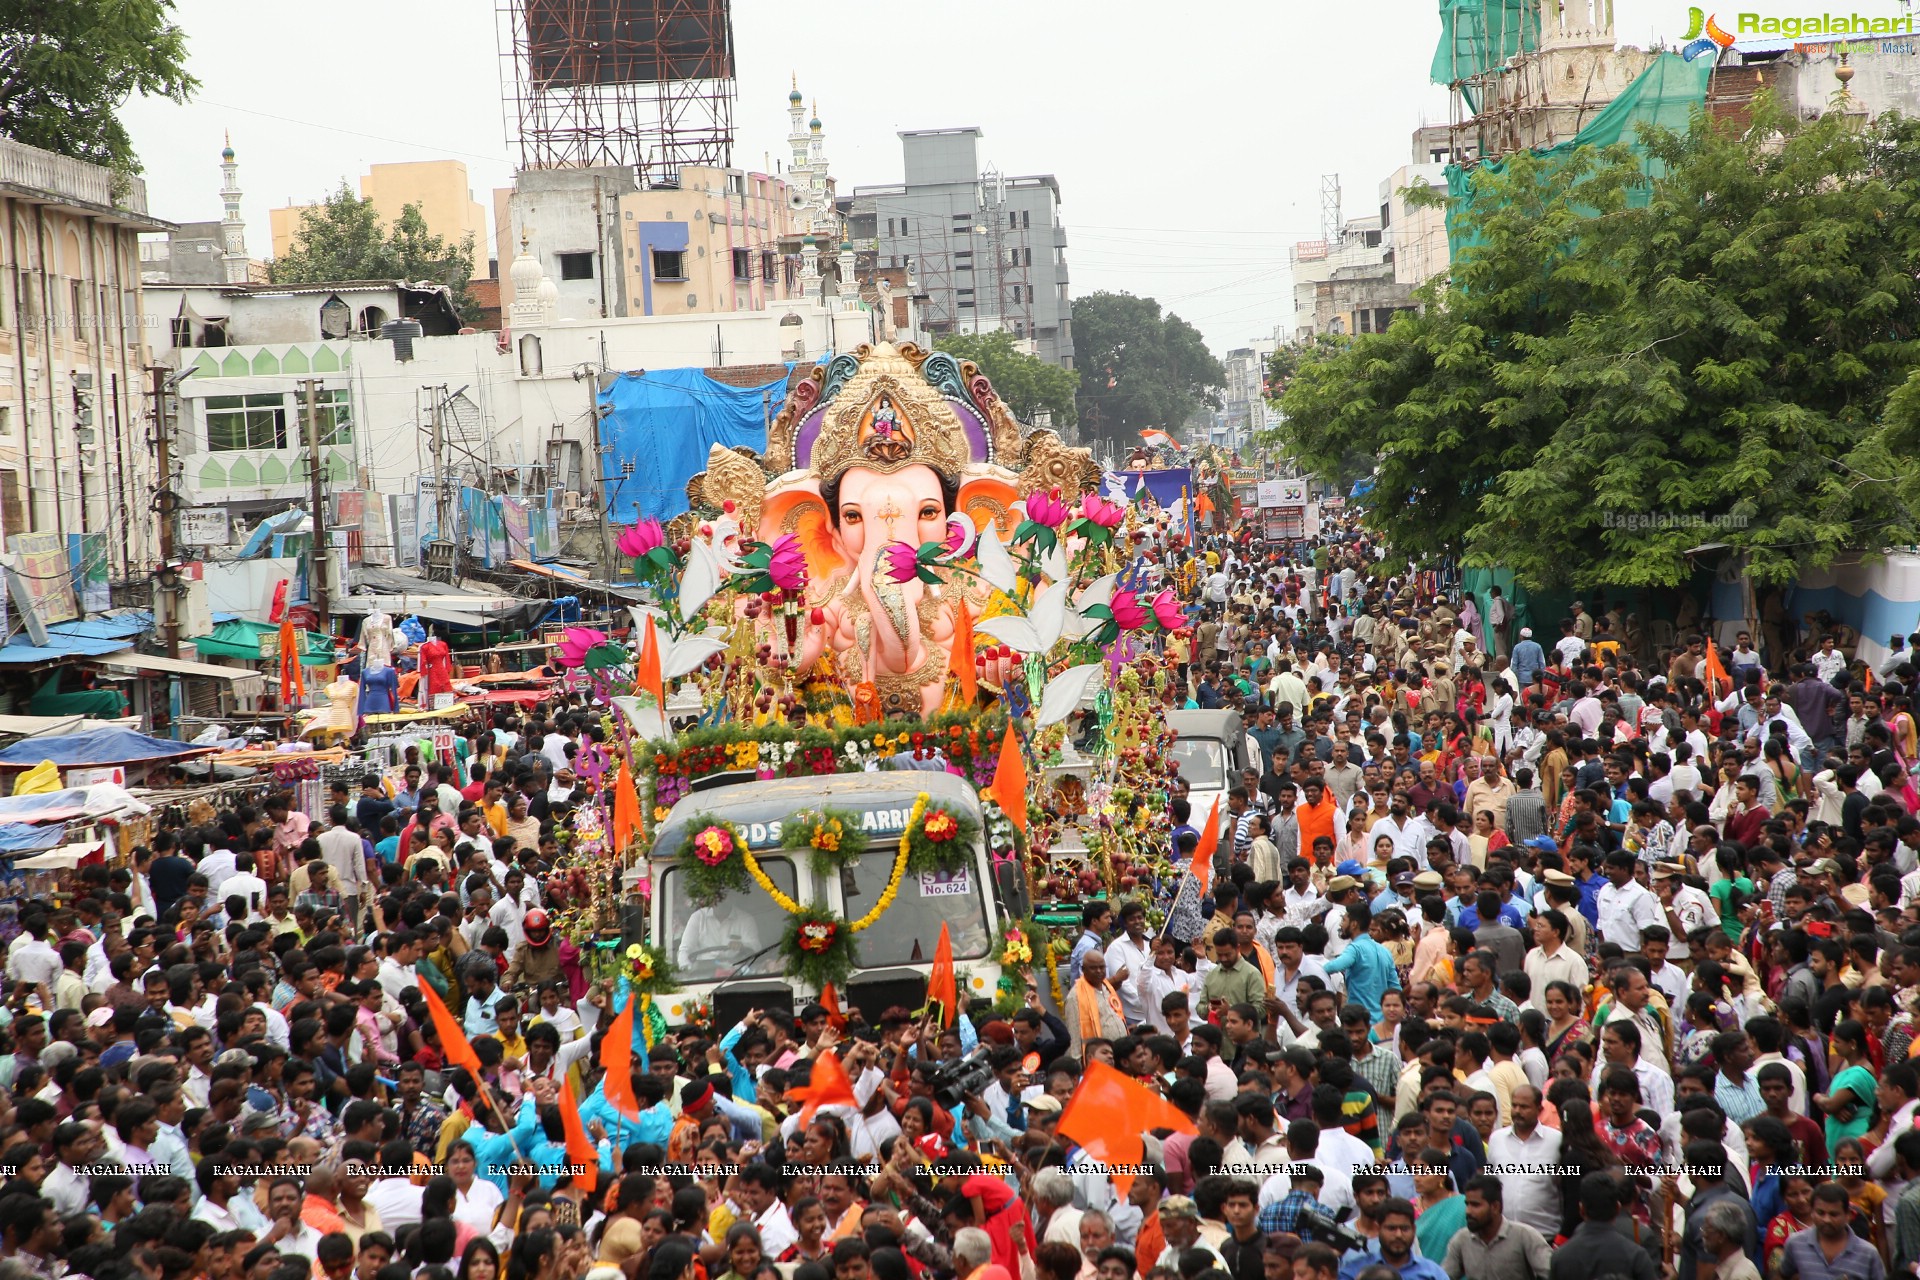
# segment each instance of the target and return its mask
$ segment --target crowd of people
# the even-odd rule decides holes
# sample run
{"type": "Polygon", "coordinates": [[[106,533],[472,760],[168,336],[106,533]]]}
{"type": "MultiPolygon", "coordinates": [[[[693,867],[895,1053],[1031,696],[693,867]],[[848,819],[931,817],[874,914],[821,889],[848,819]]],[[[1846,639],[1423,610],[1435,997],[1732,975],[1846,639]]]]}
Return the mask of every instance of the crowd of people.
{"type": "Polygon", "coordinates": [[[1658,653],[1619,610],[1576,602],[1563,619],[1529,619],[1497,590],[1464,595],[1448,576],[1400,565],[1351,521],[1315,539],[1267,543],[1246,530],[1155,545],[1153,572],[1191,602],[1193,625],[1166,638],[1177,703],[1239,710],[1258,761],[1227,792],[1212,850],[1183,783],[1172,788],[1167,872],[1137,895],[1086,902],[1053,999],[1041,965],[1017,1014],[975,1009],[950,1026],[896,1007],[873,1019],[808,1002],[643,1038],[633,1056],[630,1105],[605,1090],[603,1039],[631,992],[592,981],[550,918],[557,839],[589,792],[579,755],[606,746],[599,712],[571,694],[464,735],[453,757],[336,785],[323,813],[303,815],[289,798],[169,811],[128,867],[83,867],[63,904],[27,903],[10,925],[0,1063],[0,1280],[978,1280],[1562,1280],[1881,1276],[1920,1267],[1920,1034],[1920,801],[1909,651],[1868,670],[1823,636],[1781,653],[1684,634],[1658,653]],[[1092,1062],[1121,1071],[1187,1121],[1150,1128],[1130,1182],[1058,1128],[1092,1062]],[[452,1065],[426,991],[450,1010],[480,1069],[452,1065]],[[850,1080],[854,1101],[806,1106],[826,1054],[850,1080]],[[590,1175],[568,1130],[576,1117],[596,1160],[590,1175]]]}

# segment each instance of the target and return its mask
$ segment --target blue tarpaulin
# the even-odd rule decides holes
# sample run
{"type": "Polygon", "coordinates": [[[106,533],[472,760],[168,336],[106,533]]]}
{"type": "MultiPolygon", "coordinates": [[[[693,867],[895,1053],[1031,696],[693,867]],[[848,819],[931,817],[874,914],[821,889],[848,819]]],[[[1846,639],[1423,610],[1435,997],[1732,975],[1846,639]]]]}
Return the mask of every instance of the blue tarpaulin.
{"type": "Polygon", "coordinates": [[[64,840],[66,832],[64,825],[57,824],[43,827],[21,824],[0,824],[0,857],[42,851],[58,847],[64,840]]]}
{"type": "Polygon", "coordinates": [[[28,768],[49,760],[61,768],[133,764],[205,753],[213,749],[148,736],[125,728],[110,726],[91,731],[48,738],[24,740],[0,751],[0,769],[28,768]]]}
{"type": "Polygon", "coordinates": [[[610,409],[601,427],[610,520],[625,525],[649,516],[665,520],[689,510],[685,489],[690,478],[704,471],[711,446],[766,448],[766,423],[778,412],[786,393],[785,377],[756,387],[739,388],[717,382],[699,369],[672,369],[620,375],[600,398],[610,409]]]}

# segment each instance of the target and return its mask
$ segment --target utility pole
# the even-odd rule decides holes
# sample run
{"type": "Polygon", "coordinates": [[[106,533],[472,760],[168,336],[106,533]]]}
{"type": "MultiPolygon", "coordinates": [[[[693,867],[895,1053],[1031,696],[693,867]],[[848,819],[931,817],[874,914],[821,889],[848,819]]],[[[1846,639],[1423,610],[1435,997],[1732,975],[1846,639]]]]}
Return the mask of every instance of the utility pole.
{"type": "Polygon", "coordinates": [[[600,569],[603,581],[612,581],[614,557],[605,484],[606,459],[601,434],[602,407],[599,401],[601,370],[589,362],[578,367],[574,371],[575,380],[586,380],[589,395],[588,418],[593,469],[592,474],[596,524],[598,528],[600,548],[600,569]]]}
{"type": "Polygon", "coordinates": [[[168,659],[178,659],[180,647],[180,629],[177,597],[171,589],[160,585],[162,578],[171,579],[170,570],[176,555],[175,525],[178,497],[173,489],[172,452],[175,419],[168,413],[167,402],[171,394],[170,371],[164,366],[149,366],[155,427],[154,438],[158,479],[158,491],[155,504],[159,519],[159,554],[163,573],[156,576],[155,613],[162,620],[162,630],[168,659]],[[158,595],[161,591],[167,594],[164,610],[158,595]]]}
{"type": "Polygon", "coordinates": [[[433,457],[434,495],[436,530],[435,541],[446,541],[452,549],[448,569],[448,582],[457,582],[460,541],[455,532],[450,492],[446,475],[446,435],[444,411],[448,397],[445,384],[426,388],[432,396],[431,444],[433,457]]]}
{"type": "Polygon", "coordinates": [[[312,564],[311,587],[322,633],[331,636],[331,617],[327,575],[332,559],[327,537],[322,478],[317,396],[320,379],[309,378],[300,380],[303,395],[310,492],[310,512],[312,527],[312,564]]]}

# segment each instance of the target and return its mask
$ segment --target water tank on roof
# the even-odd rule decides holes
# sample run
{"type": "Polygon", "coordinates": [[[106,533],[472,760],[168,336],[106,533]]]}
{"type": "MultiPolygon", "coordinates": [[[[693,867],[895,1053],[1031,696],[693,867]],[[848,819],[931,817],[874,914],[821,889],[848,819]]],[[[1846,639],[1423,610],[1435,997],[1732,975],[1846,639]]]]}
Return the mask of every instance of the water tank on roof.
{"type": "Polygon", "coordinates": [[[419,321],[405,318],[385,321],[380,328],[380,339],[392,341],[395,360],[402,363],[409,362],[413,359],[413,341],[423,335],[423,327],[419,321]]]}

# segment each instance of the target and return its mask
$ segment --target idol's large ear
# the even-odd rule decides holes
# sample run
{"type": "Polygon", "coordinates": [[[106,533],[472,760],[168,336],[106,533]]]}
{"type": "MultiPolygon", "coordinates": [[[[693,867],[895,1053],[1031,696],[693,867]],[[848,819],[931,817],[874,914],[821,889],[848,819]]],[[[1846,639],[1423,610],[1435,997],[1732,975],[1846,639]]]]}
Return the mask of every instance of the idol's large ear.
{"type": "Polygon", "coordinates": [[[851,571],[853,566],[842,550],[815,480],[810,477],[794,477],[767,494],[762,508],[758,536],[761,541],[770,543],[785,533],[793,533],[798,537],[806,556],[810,581],[817,588],[851,571]]]}
{"type": "Polygon", "coordinates": [[[1011,536],[1020,516],[1012,508],[1018,497],[1014,484],[995,476],[982,476],[967,481],[960,488],[957,499],[957,509],[970,517],[984,537],[993,532],[1003,543],[1011,536]]]}

